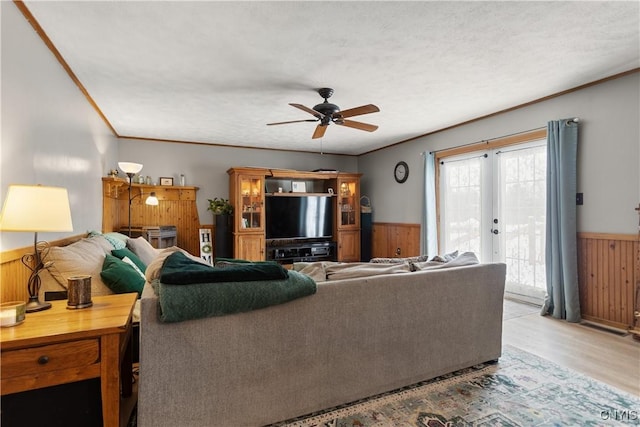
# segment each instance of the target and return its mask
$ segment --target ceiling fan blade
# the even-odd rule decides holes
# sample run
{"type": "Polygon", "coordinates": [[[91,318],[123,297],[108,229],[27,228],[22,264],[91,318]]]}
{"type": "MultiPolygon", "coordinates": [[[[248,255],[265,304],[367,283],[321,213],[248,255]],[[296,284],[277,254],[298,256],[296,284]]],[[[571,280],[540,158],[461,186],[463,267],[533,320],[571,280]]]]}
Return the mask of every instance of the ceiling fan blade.
{"type": "Polygon", "coordinates": [[[341,111],[337,114],[344,118],[371,113],[380,111],[378,107],[372,104],[367,104],[369,105],[365,105],[341,111]]]}
{"type": "Polygon", "coordinates": [[[293,123],[304,122],[316,122],[320,119],[307,119],[305,120],[301,120],[287,121],[283,122],[269,123],[267,124],[268,126],[273,125],[277,125],[293,123]]]}
{"type": "Polygon", "coordinates": [[[312,137],[312,139],[322,138],[324,135],[328,126],[320,124],[320,125],[317,126],[312,137]]]}
{"type": "Polygon", "coordinates": [[[325,116],[319,112],[300,104],[293,103],[289,103],[289,105],[302,110],[320,119],[325,116]]]}
{"type": "Polygon", "coordinates": [[[345,126],[353,128],[370,132],[372,132],[378,129],[378,126],[361,122],[350,120],[344,120],[340,121],[335,121],[336,124],[345,126]]]}

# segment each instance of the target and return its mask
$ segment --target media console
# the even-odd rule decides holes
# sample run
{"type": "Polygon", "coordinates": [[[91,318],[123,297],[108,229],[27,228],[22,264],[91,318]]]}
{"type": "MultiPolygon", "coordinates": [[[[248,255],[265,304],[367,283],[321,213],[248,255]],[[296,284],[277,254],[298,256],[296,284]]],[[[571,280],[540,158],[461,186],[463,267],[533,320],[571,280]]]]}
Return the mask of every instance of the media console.
{"type": "Polygon", "coordinates": [[[284,263],[296,261],[335,260],[342,262],[360,262],[360,173],[345,173],[337,171],[322,171],[316,172],[250,167],[234,167],[229,169],[229,201],[233,207],[233,248],[234,258],[256,261],[275,260],[284,263]],[[272,245],[271,241],[278,241],[279,245],[272,245]]]}
{"type": "Polygon", "coordinates": [[[337,257],[336,250],[336,243],[331,241],[325,241],[321,242],[302,242],[290,243],[272,242],[268,243],[266,258],[268,260],[276,261],[282,264],[290,264],[294,262],[336,261],[337,257]]]}

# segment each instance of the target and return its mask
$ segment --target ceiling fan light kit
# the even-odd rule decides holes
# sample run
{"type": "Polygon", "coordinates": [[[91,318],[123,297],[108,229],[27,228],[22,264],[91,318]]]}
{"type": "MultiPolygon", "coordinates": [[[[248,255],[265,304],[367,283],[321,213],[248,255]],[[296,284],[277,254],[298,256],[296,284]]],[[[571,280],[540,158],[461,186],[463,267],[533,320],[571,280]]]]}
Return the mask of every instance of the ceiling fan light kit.
{"type": "Polygon", "coordinates": [[[371,132],[376,130],[379,126],[352,120],[345,120],[346,118],[380,111],[378,107],[372,104],[369,104],[341,111],[337,105],[328,102],[328,98],[332,96],[335,91],[331,88],[321,88],[317,91],[324,100],[324,102],[317,104],[311,109],[301,104],[293,103],[288,104],[314,116],[316,119],[297,120],[291,121],[271,123],[266,125],[277,125],[302,122],[321,122],[317,125],[311,139],[322,138],[326,131],[327,126],[332,123],[360,130],[371,132]]]}

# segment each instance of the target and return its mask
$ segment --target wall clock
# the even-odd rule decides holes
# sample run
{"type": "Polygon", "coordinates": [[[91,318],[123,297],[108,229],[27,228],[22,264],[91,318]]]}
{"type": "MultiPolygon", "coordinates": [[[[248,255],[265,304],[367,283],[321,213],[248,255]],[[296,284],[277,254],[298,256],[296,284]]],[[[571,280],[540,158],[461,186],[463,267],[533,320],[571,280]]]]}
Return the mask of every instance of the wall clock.
{"type": "Polygon", "coordinates": [[[399,183],[403,183],[407,180],[409,173],[409,169],[407,163],[403,161],[399,161],[395,166],[394,170],[394,174],[395,180],[399,183]]]}

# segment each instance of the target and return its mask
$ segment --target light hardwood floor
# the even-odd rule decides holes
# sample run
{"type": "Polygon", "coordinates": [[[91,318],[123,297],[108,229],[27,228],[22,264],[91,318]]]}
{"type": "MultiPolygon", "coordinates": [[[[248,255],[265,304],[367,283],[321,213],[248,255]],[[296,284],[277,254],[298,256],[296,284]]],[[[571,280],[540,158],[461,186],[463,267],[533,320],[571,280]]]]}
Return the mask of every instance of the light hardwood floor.
{"type": "Polygon", "coordinates": [[[640,341],[634,340],[631,334],[621,336],[611,332],[594,328],[583,324],[570,323],[547,316],[540,316],[537,308],[526,305],[520,306],[505,299],[505,319],[503,323],[503,345],[507,344],[516,347],[610,385],[621,390],[640,396],[640,341]]]}

